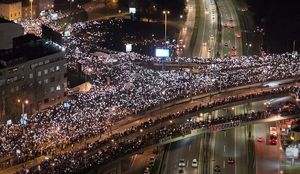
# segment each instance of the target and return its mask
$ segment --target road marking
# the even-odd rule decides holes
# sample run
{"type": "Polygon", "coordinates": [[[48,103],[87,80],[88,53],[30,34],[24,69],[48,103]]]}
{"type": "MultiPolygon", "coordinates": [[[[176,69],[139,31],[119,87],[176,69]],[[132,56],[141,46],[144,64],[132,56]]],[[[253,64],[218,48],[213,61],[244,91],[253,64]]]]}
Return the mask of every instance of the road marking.
{"type": "Polygon", "coordinates": [[[165,173],[165,171],[167,168],[169,157],[170,150],[172,143],[170,143],[168,149],[167,150],[167,154],[166,158],[165,162],[166,160],[165,166],[166,166],[163,171],[162,173],[165,173]]]}
{"type": "MultiPolygon", "coordinates": [[[[235,140],[235,160],[236,162],[237,153],[236,146],[237,142],[236,137],[236,129],[238,128],[235,128],[235,136],[234,134],[235,140]]],[[[235,174],[237,173],[237,165],[233,165],[235,166],[235,174]]]]}
{"type": "Polygon", "coordinates": [[[212,156],[213,158],[211,164],[211,173],[213,173],[214,162],[215,160],[214,161],[215,157],[215,148],[216,136],[216,132],[213,132],[212,136],[213,134],[212,141],[212,156]]]}
{"type": "Polygon", "coordinates": [[[226,146],[224,144],[224,153],[226,150],[226,146]]]}
{"type": "Polygon", "coordinates": [[[226,164],[224,159],[223,164],[223,168],[225,168],[225,164],[226,164]]]}
{"type": "Polygon", "coordinates": [[[187,159],[187,166],[188,168],[189,161],[187,159]]]}
{"type": "MultiPolygon", "coordinates": [[[[203,50],[202,45],[204,38],[206,29],[206,25],[207,17],[208,16],[204,15],[204,22],[203,27],[204,25],[202,35],[201,45],[201,49],[200,50],[201,52],[198,54],[200,55],[204,54],[202,53],[206,51],[202,51],[201,50],[202,48],[203,50]]],[[[207,3],[206,5],[205,0],[203,0],[204,2],[203,1],[204,11],[205,9],[206,7],[207,9],[207,3]]],[[[206,56],[202,56],[200,57],[204,57],[206,56]]],[[[208,46],[208,43],[207,44],[208,46]]]]}
{"type": "Polygon", "coordinates": [[[198,148],[200,148],[199,152],[198,161],[198,172],[196,173],[200,174],[200,173],[202,162],[200,162],[201,160],[202,148],[203,150],[202,146],[203,144],[203,140],[201,135],[199,135],[200,141],[200,147],[198,148]]]}
{"type": "Polygon", "coordinates": [[[189,149],[188,147],[189,150],[187,151],[191,151],[191,144],[189,144],[189,149]]]}
{"type": "Polygon", "coordinates": [[[134,155],[133,159],[131,160],[130,169],[132,167],[137,156],[138,155],[134,155]]]}
{"type": "Polygon", "coordinates": [[[224,131],[224,137],[226,137],[226,131],[224,131]]]}

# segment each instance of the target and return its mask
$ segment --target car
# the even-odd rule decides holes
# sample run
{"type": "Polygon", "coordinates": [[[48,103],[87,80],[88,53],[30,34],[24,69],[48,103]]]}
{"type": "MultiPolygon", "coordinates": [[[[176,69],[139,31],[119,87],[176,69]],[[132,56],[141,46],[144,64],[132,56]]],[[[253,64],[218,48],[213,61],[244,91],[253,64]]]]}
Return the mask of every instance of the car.
{"type": "Polygon", "coordinates": [[[263,142],[264,140],[265,139],[261,136],[260,136],[256,138],[257,142],[263,142]]]}
{"type": "Polygon", "coordinates": [[[227,28],[228,28],[228,24],[224,24],[224,27],[227,28]]]}
{"type": "Polygon", "coordinates": [[[216,172],[220,172],[221,171],[221,167],[219,165],[215,165],[214,170],[216,172]]]}
{"type": "Polygon", "coordinates": [[[234,164],[235,163],[234,159],[230,157],[227,161],[228,164],[234,164]]]}
{"type": "Polygon", "coordinates": [[[241,38],[241,34],[240,33],[236,33],[236,37],[239,38],[241,38]]]}
{"type": "Polygon", "coordinates": [[[208,48],[208,52],[211,52],[211,50],[212,49],[208,48]]]}
{"type": "Polygon", "coordinates": [[[205,46],[207,45],[206,42],[203,42],[202,45],[205,46]]]}
{"type": "Polygon", "coordinates": [[[225,41],[224,46],[228,46],[228,43],[226,42],[225,41]]]}
{"type": "Polygon", "coordinates": [[[180,168],[178,172],[179,174],[183,174],[184,172],[183,168],[180,168]]]}
{"type": "Polygon", "coordinates": [[[209,38],[214,39],[214,36],[212,35],[209,36],[211,37],[209,38]]]}
{"type": "Polygon", "coordinates": [[[229,18],[229,21],[233,21],[233,18],[229,18]]]}
{"type": "Polygon", "coordinates": [[[192,162],[192,167],[198,167],[198,163],[197,159],[193,159],[192,162]]]}
{"type": "Polygon", "coordinates": [[[180,159],[179,163],[179,167],[185,167],[185,160],[184,159],[180,159]]]}

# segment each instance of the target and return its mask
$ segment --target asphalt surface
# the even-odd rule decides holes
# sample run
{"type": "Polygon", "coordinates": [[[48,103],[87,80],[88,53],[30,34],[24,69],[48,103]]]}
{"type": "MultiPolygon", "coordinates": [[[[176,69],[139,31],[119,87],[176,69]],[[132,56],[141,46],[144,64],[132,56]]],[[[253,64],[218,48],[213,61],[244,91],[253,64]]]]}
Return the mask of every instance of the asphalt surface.
{"type": "Polygon", "coordinates": [[[237,38],[237,36],[236,35],[241,33],[241,29],[237,13],[233,3],[232,0],[216,0],[216,2],[219,8],[221,20],[222,30],[221,44],[219,48],[220,48],[219,52],[221,57],[223,57],[226,55],[232,55],[233,51],[232,52],[233,47],[236,48],[236,55],[238,56],[243,55],[242,50],[242,38],[237,38]],[[223,27],[227,25],[228,27],[223,27]],[[233,28],[229,27],[233,26],[233,28]]]}
{"type": "MultiPolygon", "coordinates": [[[[258,124],[253,126],[254,132],[254,137],[255,139],[260,136],[264,137],[264,142],[259,142],[255,141],[255,147],[256,167],[256,174],[279,174],[280,172],[280,157],[282,152],[280,148],[280,143],[276,145],[270,145],[267,143],[268,139],[268,135],[270,126],[276,126],[276,124],[274,123],[270,123],[268,124],[258,124]]],[[[278,142],[280,142],[280,138],[279,140],[278,138],[278,142]]]]}
{"type": "Polygon", "coordinates": [[[179,36],[179,40],[182,40],[183,44],[185,47],[183,51],[178,51],[179,56],[196,56],[206,58],[210,58],[215,57],[217,52],[223,57],[227,55],[234,55],[238,56],[243,55],[243,48],[242,38],[238,38],[237,35],[241,34],[241,29],[236,9],[233,4],[232,0],[188,0],[187,3],[187,10],[188,8],[187,18],[183,28],[179,36]],[[220,17],[221,25],[221,42],[217,44],[218,26],[218,17],[220,17]],[[194,48],[189,47],[190,43],[192,39],[196,39],[194,45],[190,45],[194,48]],[[217,5],[218,6],[220,15],[218,15],[217,5]],[[195,4],[200,3],[199,7],[195,4]],[[228,27],[223,27],[227,25],[228,27]],[[229,27],[233,26],[233,28],[229,27]]]}
{"type": "MultiPolygon", "coordinates": [[[[249,133],[252,129],[246,126],[235,128],[224,131],[202,134],[198,136],[185,139],[184,140],[172,143],[168,147],[164,161],[163,174],[175,173],[179,173],[179,168],[178,164],[180,159],[185,159],[186,167],[183,167],[185,173],[195,173],[199,174],[216,173],[220,173],[214,171],[214,166],[219,165],[222,173],[235,174],[244,174],[251,173],[248,169],[248,137],[249,133]],[[191,167],[191,163],[194,158],[198,160],[198,167],[196,168],[191,167]],[[228,164],[228,159],[233,158],[236,164],[228,164]]],[[[284,97],[280,98],[260,101],[217,110],[210,113],[205,113],[204,118],[224,116],[231,114],[242,114],[245,112],[256,112],[265,110],[265,107],[264,103],[269,103],[272,105],[276,105],[282,102],[287,101],[291,98],[288,97],[284,97]]],[[[264,149],[260,152],[256,163],[262,164],[256,168],[257,173],[267,173],[269,165],[264,164],[270,162],[269,159],[276,162],[270,166],[279,166],[277,158],[279,153],[277,152],[264,149]],[[265,162],[263,163],[260,160],[265,162]]],[[[254,137],[261,133],[265,134],[269,128],[268,124],[264,125],[266,130],[262,130],[259,125],[254,125],[254,131],[255,129],[254,137]]],[[[270,149],[279,150],[279,148],[274,146],[270,149]]],[[[268,146],[264,147],[268,149],[268,146]]]]}
{"type": "Polygon", "coordinates": [[[215,41],[217,33],[217,16],[216,7],[214,1],[215,0],[200,0],[200,17],[201,15],[200,22],[200,26],[198,31],[196,45],[195,43],[195,48],[193,54],[195,56],[199,56],[205,58],[209,58],[213,56],[215,51],[215,41]]]}

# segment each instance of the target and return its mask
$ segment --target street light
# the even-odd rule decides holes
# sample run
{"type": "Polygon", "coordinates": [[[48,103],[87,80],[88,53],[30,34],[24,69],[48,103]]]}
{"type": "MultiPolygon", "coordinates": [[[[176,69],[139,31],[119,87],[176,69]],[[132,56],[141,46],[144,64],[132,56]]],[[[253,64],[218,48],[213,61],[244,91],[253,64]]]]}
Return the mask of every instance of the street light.
{"type": "Polygon", "coordinates": [[[18,99],[17,102],[22,104],[22,114],[26,113],[25,112],[25,103],[26,105],[29,104],[29,100],[27,100],[27,99],[23,101],[20,99],[18,99]]]}
{"type": "Polygon", "coordinates": [[[33,13],[33,9],[32,11],[33,7],[33,0],[29,0],[30,2],[30,6],[31,10],[30,15],[31,13],[31,18],[32,20],[33,13]]]}
{"type": "Polygon", "coordinates": [[[170,14],[170,11],[165,11],[164,9],[163,13],[165,17],[165,42],[167,42],[167,15],[170,14]]]}
{"type": "Polygon", "coordinates": [[[247,57],[248,55],[249,50],[252,46],[251,42],[250,44],[246,43],[247,49],[247,57]]]}
{"type": "Polygon", "coordinates": [[[68,0],[70,3],[69,9],[70,13],[70,17],[71,15],[71,5],[73,1],[74,3],[74,0],[68,0]]]}

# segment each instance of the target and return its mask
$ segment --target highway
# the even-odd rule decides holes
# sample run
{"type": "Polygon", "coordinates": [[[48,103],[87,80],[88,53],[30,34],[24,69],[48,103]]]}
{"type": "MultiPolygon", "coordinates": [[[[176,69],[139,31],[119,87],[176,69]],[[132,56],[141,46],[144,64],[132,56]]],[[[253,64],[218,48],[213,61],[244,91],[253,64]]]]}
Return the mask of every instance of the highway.
{"type": "Polygon", "coordinates": [[[221,42],[219,46],[219,53],[221,57],[234,54],[237,56],[239,56],[243,55],[242,50],[242,38],[238,38],[237,35],[241,35],[241,29],[236,9],[233,4],[232,0],[216,0],[217,5],[219,8],[221,23],[222,28],[221,32],[222,32],[221,42]],[[236,50],[236,53],[234,53],[233,48],[237,49],[236,50]],[[232,26],[233,28],[230,27],[232,26]]]}
{"type": "MultiPolygon", "coordinates": [[[[276,123],[270,123],[266,124],[258,124],[253,126],[254,132],[254,138],[256,138],[260,136],[264,137],[264,141],[260,142],[254,141],[255,143],[255,152],[256,170],[256,174],[266,174],[264,173],[272,174],[276,174],[280,173],[280,159],[282,152],[280,148],[280,143],[276,145],[270,145],[266,142],[267,140],[267,135],[269,132],[269,127],[272,126],[276,126],[276,123]]],[[[280,142],[279,140],[277,141],[280,142]]]]}
{"type": "Polygon", "coordinates": [[[215,0],[199,0],[201,5],[200,6],[200,23],[197,35],[197,37],[195,45],[193,52],[193,56],[197,56],[205,58],[209,58],[213,56],[215,51],[215,45],[216,47],[215,41],[217,33],[217,16],[216,7],[214,1],[215,0]]]}
{"type": "Polygon", "coordinates": [[[185,47],[183,51],[178,51],[178,55],[183,56],[195,56],[207,58],[214,56],[215,52],[216,43],[217,27],[217,14],[215,5],[214,0],[187,0],[187,18],[185,23],[179,35],[179,40],[183,41],[182,42],[185,47]]]}
{"type": "MultiPolygon", "coordinates": [[[[166,155],[164,160],[163,171],[164,174],[173,173],[178,173],[179,168],[178,165],[180,159],[185,159],[186,167],[183,168],[186,173],[215,173],[214,170],[215,165],[219,165],[222,173],[238,174],[242,173],[244,174],[252,172],[248,170],[249,157],[247,152],[249,147],[248,144],[248,139],[249,131],[253,131],[251,126],[243,126],[237,128],[224,131],[202,134],[198,136],[185,139],[184,140],[172,143],[167,148],[166,155]],[[194,158],[198,159],[199,163],[198,167],[196,168],[191,167],[191,163],[194,158]],[[227,164],[229,157],[234,158],[235,164],[227,164]]],[[[265,110],[265,103],[269,103],[272,105],[277,105],[282,102],[290,100],[290,97],[283,97],[281,98],[259,101],[213,111],[209,113],[205,113],[206,118],[211,117],[224,116],[234,114],[242,114],[245,112],[253,112],[265,110]]],[[[265,158],[272,158],[272,150],[270,154],[260,152],[261,160],[265,158]]],[[[264,173],[266,165],[260,165],[257,171],[261,170],[264,173]]],[[[254,130],[259,133],[260,131],[259,125],[254,125],[254,130]]],[[[255,134],[254,137],[259,136],[255,134]]]]}
{"type": "Polygon", "coordinates": [[[146,152],[136,154],[126,158],[115,161],[104,167],[95,168],[90,170],[88,173],[91,174],[118,174],[122,173],[123,174],[143,174],[150,161],[150,157],[156,157],[154,153],[153,155],[153,150],[155,149],[149,149],[145,151],[146,152]]]}
{"type": "Polygon", "coordinates": [[[225,55],[238,56],[243,55],[243,46],[242,41],[241,28],[238,17],[236,9],[233,4],[232,0],[187,0],[187,6],[188,12],[186,21],[179,35],[179,39],[185,47],[183,51],[178,51],[179,56],[196,56],[200,57],[209,58],[215,57],[218,52],[221,57],[227,56],[225,55]],[[220,17],[221,26],[221,34],[222,35],[218,35],[218,17],[220,17]],[[217,40],[219,36],[221,36],[219,44],[217,40]]]}
{"type": "Polygon", "coordinates": [[[178,40],[182,40],[182,44],[186,46],[185,47],[183,51],[179,51],[176,53],[180,56],[191,56],[191,53],[192,49],[189,45],[189,44],[191,40],[194,28],[196,13],[195,15],[196,10],[195,5],[195,0],[188,0],[186,6],[187,15],[186,20],[179,34],[179,36],[178,40]]]}

